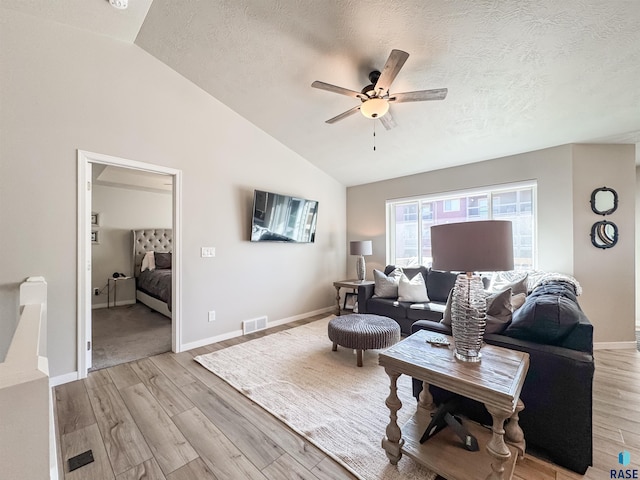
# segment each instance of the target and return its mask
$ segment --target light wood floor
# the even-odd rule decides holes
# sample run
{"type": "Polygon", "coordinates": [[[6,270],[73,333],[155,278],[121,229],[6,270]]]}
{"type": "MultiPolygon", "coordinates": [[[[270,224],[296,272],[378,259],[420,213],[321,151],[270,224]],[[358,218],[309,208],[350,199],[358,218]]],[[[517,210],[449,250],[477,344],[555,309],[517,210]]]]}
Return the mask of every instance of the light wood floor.
{"type": "MultiPolygon", "coordinates": [[[[87,379],[59,386],[54,389],[59,451],[58,463],[64,470],[64,479],[105,479],[132,480],[136,479],[197,480],[215,479],[306,480],[353,479],[352,475],[311,444],[191,359],[195,356],[319,319],[322,315],[178,354],[168,353],[90,373],[87,379]],[[73,472],[68,472],[67,459],[91,448],[96,461],[73,472]]],[[[624,448],[631,453],[632,467],[640,460],[640,355],[636,350],[596,351],[596,372],[594,384],[594,465],[584,477],[530,456],[519,462],[514,478],[518,480],[569,480],[580,479],[599,480],[610,477],[609,470],[617,467],[617,453],[624,448]]]]}

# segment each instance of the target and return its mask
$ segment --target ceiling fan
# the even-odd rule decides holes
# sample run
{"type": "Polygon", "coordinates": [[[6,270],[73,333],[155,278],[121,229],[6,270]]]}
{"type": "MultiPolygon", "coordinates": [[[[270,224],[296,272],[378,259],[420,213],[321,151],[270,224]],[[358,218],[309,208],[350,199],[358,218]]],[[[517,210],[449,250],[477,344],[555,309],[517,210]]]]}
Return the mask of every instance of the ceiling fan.
{"type": "Polygon", "coordinates": [[[360,111],[366,118],[379,119],[387,130],[397,126],[389,109],[391,103],[414,102],[418,101],[441,100],[445,99],[448,91],[446,88],[391,94],[389,92],[390,86],[409,56],[406,52],[394,49],[389,56],[382,71],[372,71],[369,75],[370,85],[365,86],[360,92],[340,87],[319,81],[314,81],[311,86],[320,89],[360,99],[362,103],[326,121],[330,125],[360,111]]]}

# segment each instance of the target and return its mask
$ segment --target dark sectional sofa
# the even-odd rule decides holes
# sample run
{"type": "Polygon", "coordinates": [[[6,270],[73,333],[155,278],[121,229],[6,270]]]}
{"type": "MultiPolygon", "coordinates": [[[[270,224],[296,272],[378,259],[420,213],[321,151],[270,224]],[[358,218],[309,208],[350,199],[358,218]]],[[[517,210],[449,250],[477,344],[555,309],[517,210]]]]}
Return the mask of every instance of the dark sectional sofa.
{"type": "MultiPolygon", "coordinates": [[[[411,279],[417,274],[423,275],[430,302],[401,302],[396,298],[382,298],[374,296],[374,285],[368,285],[360,286],[358,290],[358,312],[385,316],[393,319],[399,323],[402,333],[406,335],[410,334],[412,324],[418,320],[424,320],[441,321],[449,293],[454,286],[457,274],[433,270],[420,266],[421,267],[403,268],[403,272],[411,279]]],[[[385,275],[389,275],[396,267],[391,264],[384,269],[385,275]]]]}
{"type": "MultiPolygon", "coordinates": [[[[564,281],[549,281],[534,288],[520,308],[513,313],[511,322],[501,333],[485,334],[485,343],[526,352],[530,355],[530,366],[520,397],[526,406],[520,415],[520,424],[525,434],[528,449],[570,470],[583,474],[592,463],[592,389],[594,370],[593,347],[593,327],[580,308],[577,300],[575,286],[564,281]]],[[[440,322],[448,294],[455,281],[455,274],[434,271],[421,267],[415,272],[404,268],[407,277],[419,273],[425,276],[428,293],[433,304],[419,309],[411,308],[411,304],[373,297],[374,286],[359,287],[358,301],[367,313],[374,313],[392,318],[400,324],[403,333],[413,333],[421,329],[451,335],[450,327],[440,322]],[[433,287],[429,291],[429,278],[433,287]]],[[[482,405],[469,399],[461,399],[460,413],[483,424],[490,425],[492,420],[482,405]]],[[[436,387],[429,387],[437,405],[449,400],[454,394],[436,387]]],[[[414,378],[413,392],[416,399],[422,389],[422,383],[414,378]]],[[[393,265],[384,269],[387,274],[393,270],[393,265]]]]}

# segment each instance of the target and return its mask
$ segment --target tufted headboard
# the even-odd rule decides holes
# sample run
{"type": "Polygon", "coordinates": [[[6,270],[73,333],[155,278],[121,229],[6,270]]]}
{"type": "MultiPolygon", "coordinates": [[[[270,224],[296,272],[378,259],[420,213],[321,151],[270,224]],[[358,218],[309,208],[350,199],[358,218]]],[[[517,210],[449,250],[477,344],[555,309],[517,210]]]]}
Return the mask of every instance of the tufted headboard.
{"type": "Polygon", "coordinates": [[[133,273],[135,277],[139,277],[143,257],[145,253],[150,251],[159,252],[172,252],[172,229],[140,229],[138,230],[132,230],[133,240],[133,273]]]}

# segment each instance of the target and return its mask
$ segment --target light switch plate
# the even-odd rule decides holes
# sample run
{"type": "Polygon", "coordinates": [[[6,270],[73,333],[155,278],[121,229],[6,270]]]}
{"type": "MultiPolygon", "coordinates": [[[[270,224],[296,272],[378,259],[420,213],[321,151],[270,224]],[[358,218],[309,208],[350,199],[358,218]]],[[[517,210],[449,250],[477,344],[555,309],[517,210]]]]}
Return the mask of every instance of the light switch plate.
{"type": "Polygon", "coordinates": [[[201,257],[205,258],[208,257],[215,257],[215,247],[201,247],[201,257]]]}

